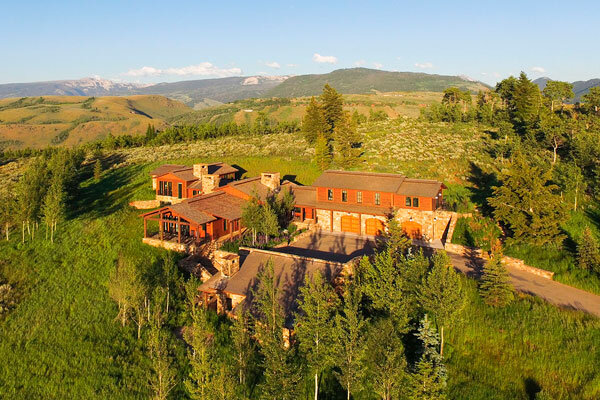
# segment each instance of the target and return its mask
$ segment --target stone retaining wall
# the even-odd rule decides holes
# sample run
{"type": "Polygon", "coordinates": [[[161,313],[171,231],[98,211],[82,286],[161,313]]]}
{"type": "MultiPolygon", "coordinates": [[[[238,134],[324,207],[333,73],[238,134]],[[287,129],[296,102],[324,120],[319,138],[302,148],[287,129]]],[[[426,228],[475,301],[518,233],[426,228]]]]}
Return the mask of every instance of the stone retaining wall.
{"type": "Polygon", "coordinates": [[[141,200],[139,201],[133,201],[129,203],[129,205],[137,209],[150,209],[159,207],[161,203],[159,200],[141,200]]]}
{"type": "MultiPolygon", "coordinates": [[[[503,256],[502,260],[505,266],[525,271],[543,278],[552,280],[553,278],[554,272],[541,269],[526,265],[524,261],[513,257],[503,256]]],[[[488,254],[480,249],[460,245],[451,243],[445,243],[445,250],[452,253],[463,255],[469,252],[474,252],[478,256],[485,259],[488,258],[488,254]]]]}

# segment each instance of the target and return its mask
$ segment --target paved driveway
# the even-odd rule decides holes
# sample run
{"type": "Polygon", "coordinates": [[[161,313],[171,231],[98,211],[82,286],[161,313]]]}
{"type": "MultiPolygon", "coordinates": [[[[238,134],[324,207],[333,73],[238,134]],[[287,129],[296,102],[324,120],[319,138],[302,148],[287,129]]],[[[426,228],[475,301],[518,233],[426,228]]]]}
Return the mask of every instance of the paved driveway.
{"type": "MultiPolygon", "coordinates": [[[[528,294],[539,297],[562,308],[577,310],[583,311],[600,317],[600,296],[585,291],[517,269],[509,267],[508,270],[513,284],[516,290],[528,294]]],[[[464,256],[448,252],[449,255],[455,268],[469,276],[476,278],[480,276],[483,260],[473,256],[464,256]]]]}
{"type": "Polygon", "coordinates": [[[373,238],[345,233],[332,233],[314,232],[309,235],[299,239],[287,246],[279,247],[272,250],[274,251],[325,260],[345,263],[355,257],[366,254],[372,253],[375,243],[373,238]]]}

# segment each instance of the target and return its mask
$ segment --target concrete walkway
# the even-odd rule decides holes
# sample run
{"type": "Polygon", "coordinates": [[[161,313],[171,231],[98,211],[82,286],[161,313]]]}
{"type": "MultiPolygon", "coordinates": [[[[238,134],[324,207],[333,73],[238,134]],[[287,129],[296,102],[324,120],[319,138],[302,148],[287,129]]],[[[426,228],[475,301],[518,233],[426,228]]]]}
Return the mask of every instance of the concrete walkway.
{"type": "MultiPolygon", "coordinates": [[[[547,279],[519,269],[509,267],[508,270],[515,289],[523,293],[539,297],[562,308],[583,311],[600,317],[600,296],[551,280],[547,279]]],[[[448,252],[454,267],[468,276],[475,278],[479,278],[481,274],[481,268],[484,262],[481,258],[474,256],[457,254],[448,252]]]]}

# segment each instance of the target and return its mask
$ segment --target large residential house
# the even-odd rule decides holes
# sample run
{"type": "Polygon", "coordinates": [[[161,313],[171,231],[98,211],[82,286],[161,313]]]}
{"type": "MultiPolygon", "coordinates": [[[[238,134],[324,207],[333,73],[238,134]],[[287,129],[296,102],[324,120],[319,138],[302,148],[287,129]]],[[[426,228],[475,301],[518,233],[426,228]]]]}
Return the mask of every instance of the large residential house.
{"type": "Polygon", "coordinates": [[[156,193],[156,200],[166,203],[178,203],[186,199],[202,194],[208,194],[236,179],[236,175],[240,170],[230,165],[223,163],[203,163],[189,166],[170,164],[166,164],[159,167],[150,172],[152,180],[152,186],[156,193]]]}
{"type": "Polygon", "coordinates": [[[298,187],[294,189],[296,207],[295,214],[299,220],[312,219],[323,230],[333,232],[345,232],[363,235],[380,235],[385,229],[385,225],[389,217],[397,218],[405,232],[413,239],[429,241],[443,239],[453,214],[442,210],[444,185],[439,181],[408,178],[398,174],[374,173],[327,170],[310,186],[298,187]]]}
{"type": "Polygon", "coordinates": [[[270,192],[281,194],[285,190],[289,190],[296,185],[288,181],[281,181],[279,173],[262,173],[260,177],[249,178],[231,182],[227,185],[213,188],[210,193],[197,195],[143,214],[144,222],[144,241],[149,244],[166,247],[174,250],[185,251],[193,251],[198,243],[207,240],[221,240],[240,235],[243,229],[241,222],[242,210],[247,200],[255,196],[262,202],[270,192]],[[148,227],[148,222],[158,221],[158,232],[150,233],[148,227]]]}

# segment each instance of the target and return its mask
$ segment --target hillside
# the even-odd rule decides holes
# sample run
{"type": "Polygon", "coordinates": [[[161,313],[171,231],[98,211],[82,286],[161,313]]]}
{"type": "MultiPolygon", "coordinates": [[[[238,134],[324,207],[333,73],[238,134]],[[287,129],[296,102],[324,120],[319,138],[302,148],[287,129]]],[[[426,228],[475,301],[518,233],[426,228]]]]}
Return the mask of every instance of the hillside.
{"type": "Polygon", "coordinates": [[[26,147],[37,148],[58,144],[73,145],[87,142],[105,137],[109,132],[116,136],[125,133],[135,134],[145,132],[148,124],[153,124],[158,130],[167,126],[166,120],[190,111],[187,106],[179,102],[160,96],[141,96],[117,97],[49,96],[0,100],[0,148],[22,148],[26,147]]]}
{"type": "MultiPolygon", "coordinates": [[[[248,99],[195,111],[175,117],[170,122],[177,124],[213,123],[220,124],[229,122],[246,123],[253,122],[263,112],[268,118],[279,122],[288,121],[301,121],[310,98],[300,97],[291,99],[283,98],[261,99],[248,99]]],[[[392,92],[394,93],[362,94],[344,95],[344,109],[350,112],[357,111],[368,118],[371,111],[376,112],[384,112],[388,117],[393,118],[400,116],[417,117],[420,113],[420,109],[442,99],[441,93],[435,92],[392,92]]]]}
{"type": "Polygon", "coordinates": [[[356,93],[390,92],[401,91],[425,91],[440,92],[450,86],[456,86],[464,90],[470,90],[474,92],[488,88],[485,84],[456,76],[435,75],[422,73],[385,71],[363,68],[353,68],[349,69],[341,69],[325,74],[303,75],[291,77],[273,89],[267,92],[267,96],[278,97],[289,97],[312,96],[320,94],[323,86],[327,83],[334,87],[340,92],[345,94],[356,93]]]}
{"type": "Polygon", "coordinates": [[[27,83],[18,83],[0,84],[0,98],[8,98],[38,96],[94,96],[125,95],[132,94],[137,89],[147,85],[132,83],[120,83],[105,79],[90,77],[74,80],[47,81],[27,83]]]}
{"type": "MultiPolygon", "coordinates": [[[[596,78],[585,81],[578,81],[572,82],[573,87],[573,91],[575,95],[573,101],[575,102],[580,101],[582,96],[588,93],[590,88],[595,87],[600,87],[600,79],[596,78]]],[[[540,88],[540,90],[543,90],[548,82],[553,80],[547,77],[542,77],[534,80],[533,82],[537,84],[540,88]]]]}

